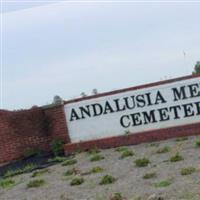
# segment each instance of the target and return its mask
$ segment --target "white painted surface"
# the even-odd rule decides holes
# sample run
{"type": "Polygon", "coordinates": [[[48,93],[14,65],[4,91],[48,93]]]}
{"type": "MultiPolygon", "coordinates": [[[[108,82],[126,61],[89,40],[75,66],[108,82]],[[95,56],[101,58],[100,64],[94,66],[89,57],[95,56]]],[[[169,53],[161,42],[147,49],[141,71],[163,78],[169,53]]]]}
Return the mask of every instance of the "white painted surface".
{"type": "MultiPolygon", "coordinates": [[[[162,85],[147,88],[125,92],[107,96],[82,101],[65,105],[65,111],[69,132],[70,137],[72,142],[77,142],[103,138],[113,136],[124,135],[128,130],[132,133],[136,133],[151,130],[170,127],[200,122],[200,116],[196,115],[191,117],[184,118],[184,113],[182,109],[179,113],[180,119],[173,120],[174,115],[169,112],[171,120],[155,123],[151,123],[144,125],[132,126],[125,128],[120,125],[120,118],[124,115],[128,115],[134,113],[146,111],[155,110],[160,108],[173,106],[196,102],[200,101],[200,96],[196,97],[190,98],[184,100],[180,100],[176,102],[173,101],[174,97],[173,93],[171,88],[185,86],[192,84],[198,84],[199,86],[198,92],[200,90],[200,77],[195,78],[162,85]],[[146,93],[151,92],[153,100],[158,89],[167,102],[162,104],[147,106],[143,108],[135,108],[131,110],[127,110],[94,117],[87,118],[78,120],[70,121],[71,111],[74,108],[79,114],[79,107],[97,103],[104,105],[105,101],[109,101],[112,106],[113,104],[113,99],[127,97],[134,95],[142,94],[146,93]]],[[[189,94],[189,90],[186,90],[188,96],[189,94]]]]}

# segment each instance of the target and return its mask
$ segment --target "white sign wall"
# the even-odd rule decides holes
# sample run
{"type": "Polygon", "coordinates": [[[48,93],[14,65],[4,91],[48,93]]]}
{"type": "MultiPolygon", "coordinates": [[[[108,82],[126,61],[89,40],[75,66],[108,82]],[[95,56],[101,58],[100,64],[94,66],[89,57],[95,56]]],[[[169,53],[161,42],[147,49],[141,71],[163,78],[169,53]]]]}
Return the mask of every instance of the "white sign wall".
{"type": "Polygon", "coordinates": [[[132,134],[145,131],[195,123],[200,122],[200,77],[194,78],[156,86],[135,90],[128,91],[101,97],[94,98],[73,103],[67,103],[65,106],[65,113],[70,137],[72,143],[76,142],[85,141],[128,134],[132,132],[132,134]]]}

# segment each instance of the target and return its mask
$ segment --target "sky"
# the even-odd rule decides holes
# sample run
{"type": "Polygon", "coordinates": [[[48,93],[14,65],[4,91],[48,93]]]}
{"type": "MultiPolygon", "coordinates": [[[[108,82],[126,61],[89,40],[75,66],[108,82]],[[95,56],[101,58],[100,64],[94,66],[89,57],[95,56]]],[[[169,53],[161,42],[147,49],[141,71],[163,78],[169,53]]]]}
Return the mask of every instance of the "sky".
{"type": "Polygon", "coordinates": [[[104,92],[177,77],[188,75],[192,73],[196,61],[200,60],[200,33],[199,18],[200,2],[191,2],[127,1],[49,1],[10,1],[2,1],[1,18],[1,61],[2,65],[1,96],[2,101],[1,109],[16,109],[29,108],[35,105],[41,106],[52,103],[54,95],[59,95],[65,100],[79,97],[83,91],[90,96],[92,89],[97,88],[99,92],[104,92]]]}

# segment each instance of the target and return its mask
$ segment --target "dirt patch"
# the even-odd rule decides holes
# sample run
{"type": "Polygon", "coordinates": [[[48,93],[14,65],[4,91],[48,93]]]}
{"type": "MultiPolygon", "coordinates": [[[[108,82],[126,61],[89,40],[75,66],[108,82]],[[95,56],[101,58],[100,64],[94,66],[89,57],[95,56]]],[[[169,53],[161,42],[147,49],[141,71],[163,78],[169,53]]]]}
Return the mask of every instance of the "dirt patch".
{"type": "Polygon", "coordinates": [[[196,143],[200,138],[199,136],[194,136],[181,140],[172,139],[153,143],[128,146],[128,149],[135,153],[122,159],[122,152],[112,149],[102,150],[99,154],[105,158],[91,163],[91,154],[85,152],[74,155],[77,163],[68,166],[64,166],[60,163],[47,167],[47,173],[39,173],[38,177],[32,177],[33,172],[19,175],[11,178],[16,183],[10,187],[6,188],[0,187],[0,199],[3,200],[85,200],[110,200],[114,193],[120,193],[124,199],[131,200],[154,200],[158,199],[171,200],[200,200],[200,147],[196,147],[196,143]],[[39,187],[27,188],[29,181],[37,179],[44,180],[44,184],[39,187]],[[100,184],[102,177],[107,175],[114,177],[116,180],[108,184],[100,184]],[[135,165],[135,160],[145,158],[150,161],[147,165],[139,167],[135,165]],[[188,175],[182,175],[180,169],[194,167],[196,171],[188,175]],[[175,162],[171,162],[170,158],[176,155],[178,153],[184,158],[175,162]],[[78,184],[74,185],[69,184],[76,177],[78,184]],[[71,174],[65,173],[71,169],[71,174]],[[97,171],[93,170],[94,168],[102,170],[97,171]],[[167,149],[166,151],[161,149],[167,149]]]}

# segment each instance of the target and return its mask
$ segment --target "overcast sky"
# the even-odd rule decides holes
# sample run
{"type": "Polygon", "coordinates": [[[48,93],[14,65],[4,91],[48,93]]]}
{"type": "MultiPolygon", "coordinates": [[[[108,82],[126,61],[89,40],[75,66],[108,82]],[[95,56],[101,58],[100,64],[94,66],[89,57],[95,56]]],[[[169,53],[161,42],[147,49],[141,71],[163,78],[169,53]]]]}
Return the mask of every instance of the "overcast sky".
{"type": "Polygon", "coordinates": [[[51,103],[54,95],[58,95],[67,100],[68,99],[80,96],[81,91],[91,95],[92,88],[97,88],[99,92],[103,92],[161,80],[161,79],[172,78],[187,75],[191,73],[197,60],[200,60],[200,34],[199,17],[200,3],[162,3],[157,3],[122,2],[84,2],[79,1],[75,2],[58,2],[54,1],[49,3],[46,1],[16,1],[11,3],[7,0],[3,5],[3,47],[3,109],[13,109],[28,108],[34,105],[42,105],[51,103]]]}

